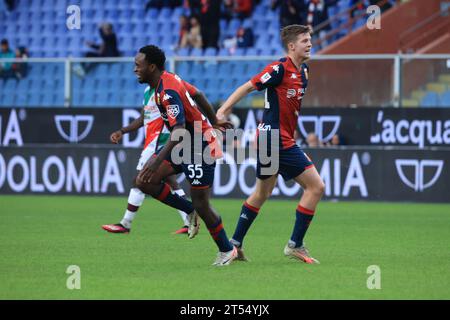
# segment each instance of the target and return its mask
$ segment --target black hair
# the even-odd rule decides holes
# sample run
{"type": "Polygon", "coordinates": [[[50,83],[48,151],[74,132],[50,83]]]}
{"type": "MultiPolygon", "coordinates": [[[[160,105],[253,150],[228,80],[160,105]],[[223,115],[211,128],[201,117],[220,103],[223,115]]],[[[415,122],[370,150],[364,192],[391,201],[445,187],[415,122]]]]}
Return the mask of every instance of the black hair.
{"type": "Polygon", "coordinates": [[[160,70],[165,70],[164,66],[166,59],[164,51],[162,50],[158,47],[154,45],[148,45],[141,48],[140,48],[139,52],[144,54],[145,56],[145,60],[150,64],[155,64],[158,68],[160,70]]]}
{"type": "Polygon", "coordinates": [[[6,39],[2,39],[1,41],[1,45],[9,45],[8,40],[6,39]]]}

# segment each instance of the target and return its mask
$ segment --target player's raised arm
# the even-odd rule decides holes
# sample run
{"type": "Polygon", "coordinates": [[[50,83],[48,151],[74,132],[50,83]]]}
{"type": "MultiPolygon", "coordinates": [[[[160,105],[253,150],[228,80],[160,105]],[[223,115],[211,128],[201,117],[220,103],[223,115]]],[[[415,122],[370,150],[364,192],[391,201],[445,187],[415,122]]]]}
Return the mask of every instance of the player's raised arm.
{"type": "Polygon", "coordinates": [[[128,126],[121,128],[121,129],[114,132],[110,135],[110,138],[111,142],[117,144],[121,139],[123,135],[123,134],[135,131],[142,127],[143,125],[144,113],[144,109],[142,109],[140,117],[132,121],[128,126]]]}
{"type": "Polygon", "coordinates": [[[232,93],[224,103],[218,110],[216,114],[217,118],[221,120],[226,119],[227,116],[231,113],[233,106],[248,94],[255,90],[255,89],[250,80],[242,85],[232,93]]]}
{"type": "Polygon", "coordinates": [[[214,109],[206,97],[201,91],[197,90],[197,91],[193,97],[194,100],[200,109],[208,119],[214,128],[221,129],[232,129],[233,127],[232,123],[229,121],[218,119],[214,110],[214,109]]]}

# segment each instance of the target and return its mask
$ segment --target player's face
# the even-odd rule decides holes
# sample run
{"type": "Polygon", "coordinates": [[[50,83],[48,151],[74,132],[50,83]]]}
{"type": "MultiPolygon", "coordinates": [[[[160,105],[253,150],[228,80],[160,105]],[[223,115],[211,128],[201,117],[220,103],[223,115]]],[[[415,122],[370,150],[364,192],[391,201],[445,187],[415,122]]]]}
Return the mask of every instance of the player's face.
{"type": "Polygon", "coordinates": [[[299,60],[303,60],[304,61],[310,58],[310,53],[312,46],[311,39],[311,35],[308,33],[304,33],[297,36],[297,40],[293,43],[292,47],[291,47],[295,55],[299,60]]]}
{"type": "Polygon", "coordinates": [[[150,79],[151,74],[154,69],[154,65],[148,63],[145,59],[145,55],[141,53],[138,53],[135,57],[135,63],[134,72],[136,75],[139,83],[148,83],[150,79]]]}

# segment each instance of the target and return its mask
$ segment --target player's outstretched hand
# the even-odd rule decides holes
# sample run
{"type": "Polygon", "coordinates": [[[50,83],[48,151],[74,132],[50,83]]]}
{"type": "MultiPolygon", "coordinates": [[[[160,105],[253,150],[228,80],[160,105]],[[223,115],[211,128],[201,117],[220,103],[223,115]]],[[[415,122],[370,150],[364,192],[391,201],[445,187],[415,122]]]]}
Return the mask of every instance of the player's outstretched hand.
{"type": "Polygon", "coordinates": [[[117,144],[119,142],[123,135],[121,131],[119,130],[114,132],[113,132],[110,137],[111,142],[115,144],[117,144]]]}
{"type": "Polygon", "coordinates": [[[137,180],[142,183],[146,183],[151,179],[152,173],[150,169],[149,169],[147,165],[144,166],[144,167],[139,173],[137,177],[137,180]]]}
{"type": "Polygon", "coordinates": [[[140,172],[137,177],[138,180],[145,183],[150,182],[151,179],[153,175],[158,169],[160,165],[160,162],[156,160],[156,158],[148,161],[144,166],[144,167],[140,172]]]}
{"type": "Polygon", "coordinates": [[[212,126],[216,129],[220,129],[218,130],[225,131],[227,129],[233,129],[234,127],[232,123],[232,122],[226,120],[222,120],[218,119],[217,122],[212,126]]]}

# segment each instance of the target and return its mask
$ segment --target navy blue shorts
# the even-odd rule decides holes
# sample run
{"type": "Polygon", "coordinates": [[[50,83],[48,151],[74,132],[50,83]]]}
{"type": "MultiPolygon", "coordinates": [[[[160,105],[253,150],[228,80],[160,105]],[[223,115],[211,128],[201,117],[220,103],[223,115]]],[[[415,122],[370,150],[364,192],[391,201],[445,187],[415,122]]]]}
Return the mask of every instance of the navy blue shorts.
{"type": "MultiPolygon", "coordinates": [[[[198,162],[194,161],[193,156],[190,163],[186,163],[176,164],[172,162],[170,154],[169,154],[164,161],[171,165],[174,170],[176,174],[184,173],[192,188],[197,189],[205,189],[211,187],[213,183],[216,163],[209,164],[202,160],[198,162]]],[[[156,152],[159,153],[161,149],[156,152]]]]}
{"type": "MultiPolygon", "coordinates": [[[[285,181],[290,180],[296,177],[302,173],[306,170],[314,166],[314,165],[307,155],[306,155],[298,145],[293,145],[295,146],[283,150],[279,150],[279,165],[278,170],[273,174],[281,174],[285,181]]],[[[261,164],[258,153],[257,168],[256,169],[257,178],[264,180],[269,178],[274,175],[261,175],[261,168],[265,168],[270,167],[270,164],[265,165],[261,164]]]]}

